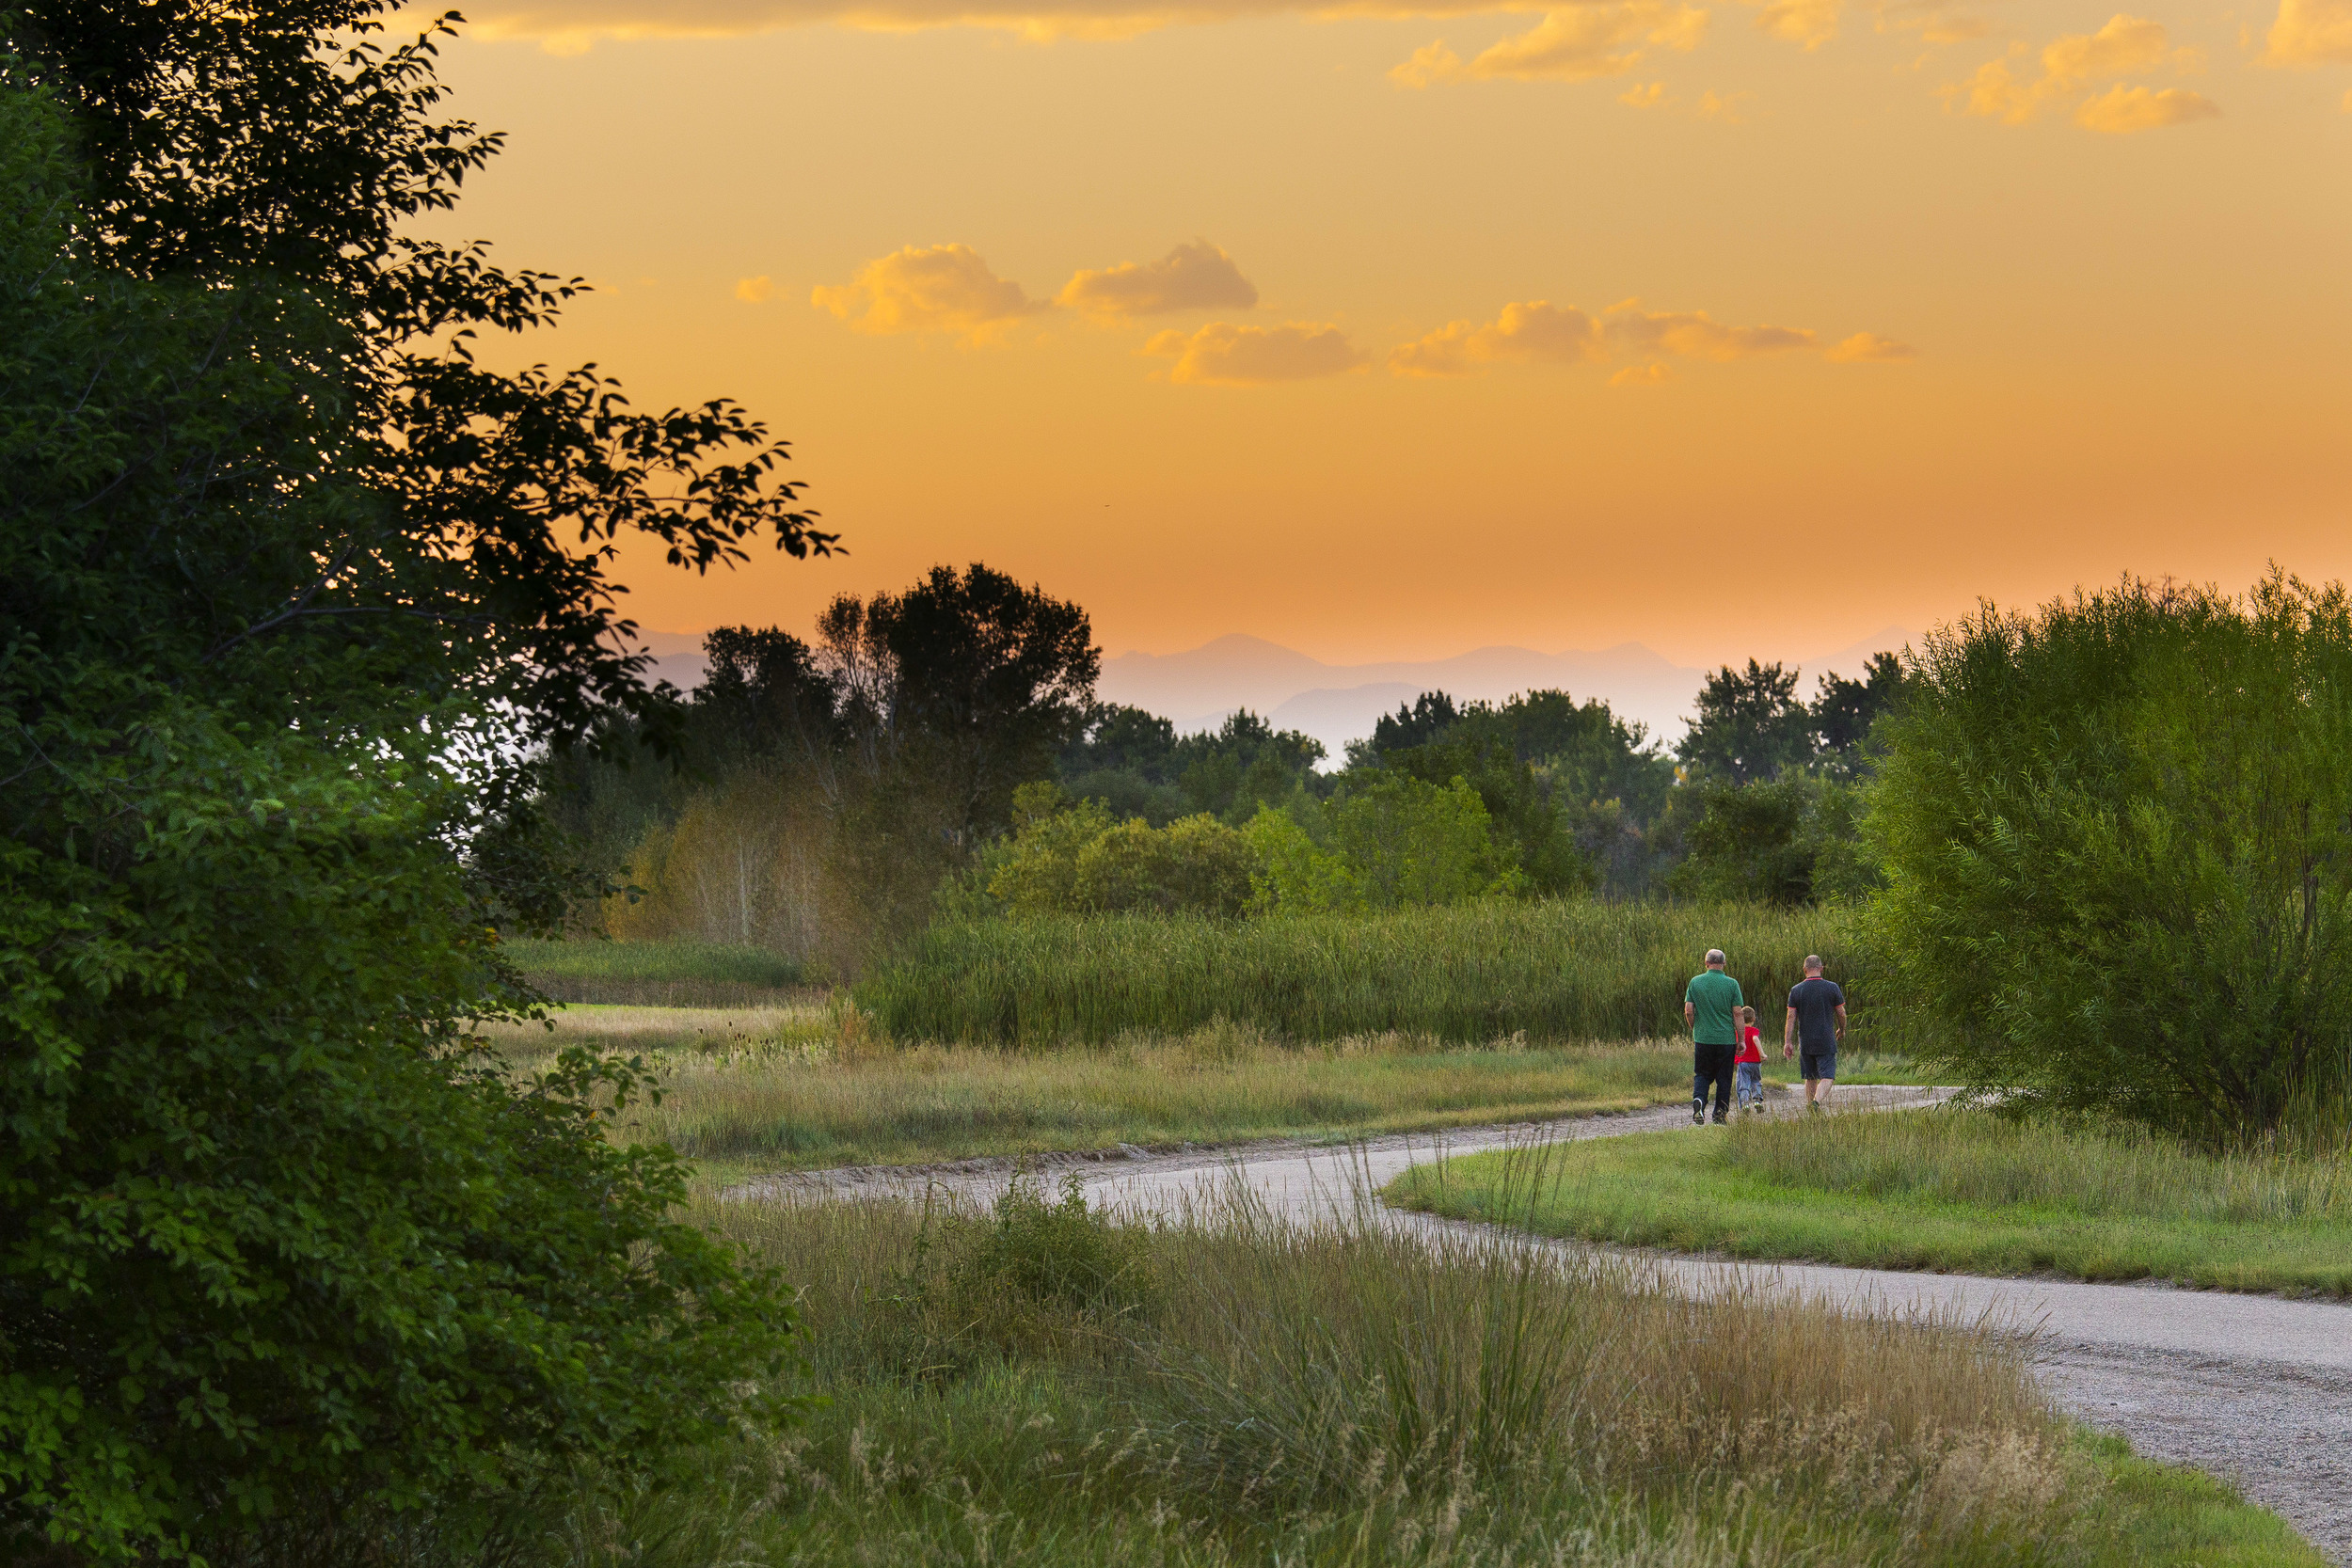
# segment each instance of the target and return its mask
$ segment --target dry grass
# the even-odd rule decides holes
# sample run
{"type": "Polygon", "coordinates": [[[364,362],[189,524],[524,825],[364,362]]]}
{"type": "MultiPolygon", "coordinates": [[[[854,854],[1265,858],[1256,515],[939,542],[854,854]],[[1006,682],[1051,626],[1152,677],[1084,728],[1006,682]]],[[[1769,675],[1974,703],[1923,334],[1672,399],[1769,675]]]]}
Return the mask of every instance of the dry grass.
{"type": "Polygon", "coordinates": [[[1390,1034],[1293,1048],[1223,1021],[1178,1037],[1130,1036],[1106,1048],[1028,1053],[951,1046],[888,1047],[873,1039],[854,1009],[687,1013],[608,1008],[564,1010],[552,1032],[529,1025],[508,1033],[508,1053],[520,1060],[573,1040],[654,1054],[664,1096],[630,1110],[617,1135],[665,1142],[697,1160],[775,1170],[866,1164],[916,1164],[982,1155],[1375,1133],[1639,1108],[1688,1096],[1688,1047],[1670,1042],[1538,1048],[1512,1038],[1468,1050],[1424,1037],[1390,1034]]]}

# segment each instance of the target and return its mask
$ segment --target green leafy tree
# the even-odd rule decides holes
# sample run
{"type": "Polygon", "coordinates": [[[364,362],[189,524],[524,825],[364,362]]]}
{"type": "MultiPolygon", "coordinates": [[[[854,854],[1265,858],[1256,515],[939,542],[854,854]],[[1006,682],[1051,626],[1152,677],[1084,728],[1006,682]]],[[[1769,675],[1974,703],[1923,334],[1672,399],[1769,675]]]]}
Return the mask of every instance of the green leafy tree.
{"type": "Polygon", "coordinates": [[[1867,749],[1877,722],[1899,707],[1907,681],[1897,655],[1880,652],[1867,661],[1863,678],[1852,681],[1829,673],[1820,677],[1810,712],[1823,761],[1849,776],[1867,769],[1867,749]]]}
{"type": "Polygon", "coordinates": [[[754,424],[720,405],[645,422],[596,379],[490,378],[429,336],[543,318],[555,292],[393,235],[399,219],[442,203],[494,143],[431,119],[430,49],[375,50],[370,5],[121,8],[55,2],[0,16],[0,1553],[122,1560],[224,1552],[289,1522],[457,1508],[586,1458],[624,1467],[783,1408],[789,1294],[672,1214],[685,1174],[667,1150],[617,1148],[603,1133],[642,1085],[635,1067],[569,1053],[540,1077],[511,1080],[481,1048],[473,1026],[532,1002],[498,957],[495,927],[550,917],[572,884],[532,848],[516,735],[558,744],[582,736],[601,704],[656,712],[607,636],[617,630],[597,542],[643,531],[706,565],[766,531],[803,551],[824,543],[765,476],[779,453],[754,424]]]}
{"type": "Polygon", "coordinates": [[[1075,864],[1075,897],[1081,908],[1109,911],[1129,911],[1238,915],[1249,900],[1254,860],[1248,840],[1240,832],[1205,814],[1181,818],[1160,830],[1136,818],[1106,830],[1080,850],[1075,864]]]}
{"type": "Polygon", "coordinates": [[[1386,777],[1343,794],[1330,808],[1335,843],[1366,905],[1377,909],[1456,903],[1478,896],[1518,895],[1529,888],[1507,845],[1498,843],[1483,800],[1468,782],[1457,778],[1443,787],[1409,777],[1386,777]]]}
{"type": "Polygon", "coordinates": [[[1795,694],[1801,672],[1778,663],[1761,664],[1751,657],[1743,671],[1726,665],[1708,675],[1696,700],[1696,716],[1677,752],[1692,773],[1743,784],[1776,777],[1784,767],[1808,765],[1815,755],[1814,717],[1795,694]]]}
{"type": "Polygon", "coordinates": [[[1874,857],[1861,839],[1857,809],[1860,797],[1855,786],[1791,767],[1775,779],[1739,786],[1709,779],[1697,787],[1698,816],[1685,833],[1685,857],[1668,877],[1671,887],[1683,897],[1795,905],[1866,896],[1883,882],[1874,857]]]}
{"type": "Polygon", "coordinates": [[[2318,590],[2274,575],[2244,597],[2137,582],[2052,604],[2031,618],[1986,610],[1930,640],[1890,742],[1867,826],[1883,853],[1889,885],[1877,905],[1877,942],[1920,1011],[1941,1025],[1931,1059],[1952,1081],[2002,1089],[2015,1104],[2112,1117],[2217,1140],[2271,1127],[2297,1109],[2340,1109],[2352,1084],[2352,608],[2340,585],[2318,590]]]}
{"type": "Polygon", "coordinates": [[[1255,859],[1251,881],[1251,911],[1260,913],[1349,911],[1361,908],[1365,900],[1355,872],[1342,856],[1319,844],[1293,813],[1263,806],[1244,830],[1255,859]]]}

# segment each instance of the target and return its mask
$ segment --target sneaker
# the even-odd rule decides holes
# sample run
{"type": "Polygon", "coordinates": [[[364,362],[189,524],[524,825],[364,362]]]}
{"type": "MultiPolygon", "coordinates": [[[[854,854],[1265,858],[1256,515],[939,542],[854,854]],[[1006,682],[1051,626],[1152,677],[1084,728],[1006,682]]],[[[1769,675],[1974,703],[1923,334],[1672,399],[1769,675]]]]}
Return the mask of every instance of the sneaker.
{"type": "Polygon", "coordinates": [[[1822,1103],[1817,1101],[1807,1102],[1808,1113],[1817,1115],[1821,1113],[1824,1109],[1822,1103]]]}
{"type": "Polygon", "coordinates": [[[1692,1117],[1693,1126],[1704,1126],[1706,1122],[1706,1115],[1704,1101],[1694,1103],[1692,1117]]]}
{"type": "Polygon", "coordinates": [[[1725,1125],[1728,1119],[1724,1110],[1719,1109],[1714,1112],[1712,1119],[1715,1125],[1725,1125]]]}

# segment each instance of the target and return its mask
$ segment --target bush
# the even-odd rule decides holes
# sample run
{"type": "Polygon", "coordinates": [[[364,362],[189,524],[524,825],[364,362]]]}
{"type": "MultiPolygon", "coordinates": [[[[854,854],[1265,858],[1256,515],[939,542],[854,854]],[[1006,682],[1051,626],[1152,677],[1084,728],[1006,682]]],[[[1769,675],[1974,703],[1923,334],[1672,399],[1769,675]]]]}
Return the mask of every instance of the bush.
{"type": "Polygon", "coordinates": [[[2217,1140],[2272,1126],[2296,1108],[2341,1105],[2352,1083],[2352,610],[2341,586],[2317,591],[2274,575],[2243,598],[2136,582],[2050,605],[2033,618],[1985,610],[1929,641],[1909,709],[1896,721],[1870,825],[1890,877],[1874,931],[1906,994],[1947,1025],[1929,1055],[1958,1081],[2006,1091],[2013,1104],[2093,1113],[2217,1140]]]}

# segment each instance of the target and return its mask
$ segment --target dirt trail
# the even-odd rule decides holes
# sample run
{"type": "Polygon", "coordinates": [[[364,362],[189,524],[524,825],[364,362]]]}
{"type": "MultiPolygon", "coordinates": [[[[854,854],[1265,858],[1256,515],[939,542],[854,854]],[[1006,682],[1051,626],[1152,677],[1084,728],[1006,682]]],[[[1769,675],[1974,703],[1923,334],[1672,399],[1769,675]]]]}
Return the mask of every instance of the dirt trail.
{"type": "MultiPolygon", "coordinates": [[[[1955,1310],[2036,1335],[2037,1372],[2064,1407],[2093,1424],[2125,1433],[2141,1452],[2221,1474],[2284,1516],[2339,1564],[2352,1568],[2352,1306],[2138,1285],[2114,1285],[1661,1257],[1658,1265],[1693,1292],[1756,1284],[1826,1301],[1854,1314],[1955,1310]]],[[[1226,1148],[1049,1158],[1038,1163],[1051,1172],[1074,1171],[1089,1196],[1136,1215],[1174,1214],[1235,1181],[1245,1182],[1276,1214],[1305,1221],[1355,1212],[1364,1182],[1379,1187],[1420,1162],[1532,1144],[1690,1126],[1687,1109],[1666,1109],[1376,1139],[1341,1148],[1274,1142],[1226,1148]]],[[[914,1196],[932,1186],[984,1200],[1002,1189],[1014,1162],[980,1160],[926,1167],[850,1167],[767,1178],[731,1189],[730,1196],[751,1199],[796,1193],[914,1196]]],[[[1932,1103],[1949,1091],[1849,1087],[1837,1091],[1845,1108],[1894,1109],[1932,1103]]],[[[1384,1210],[1382,1222],[1433,1233],[1476,1227],[1384,1210]]],[[[1793,1114],[1794,1104],[1783,1098],[1772,1114],[1793,1114]]]]}

